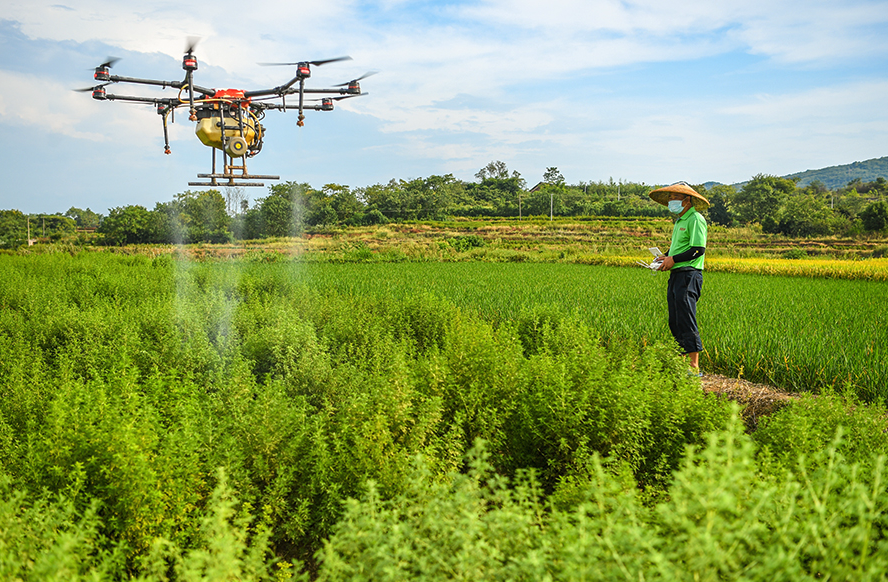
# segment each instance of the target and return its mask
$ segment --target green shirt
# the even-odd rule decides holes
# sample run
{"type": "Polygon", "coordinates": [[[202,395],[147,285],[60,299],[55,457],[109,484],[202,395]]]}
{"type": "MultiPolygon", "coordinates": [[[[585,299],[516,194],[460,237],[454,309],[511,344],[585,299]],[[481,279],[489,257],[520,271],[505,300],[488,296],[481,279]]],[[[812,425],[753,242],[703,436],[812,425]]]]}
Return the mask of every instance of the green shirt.
{"type": "MultiPolygon", "coordinates": [[[[706,247],[707,225],[704,217],[692,206],[675,222],[668,256],[674,256],[682,253],[693,247],[706,247]]],[[[690,261],[675,264],[672,269],[689,266],[700,270],[704,268],[705,254],[690,261]]]]}

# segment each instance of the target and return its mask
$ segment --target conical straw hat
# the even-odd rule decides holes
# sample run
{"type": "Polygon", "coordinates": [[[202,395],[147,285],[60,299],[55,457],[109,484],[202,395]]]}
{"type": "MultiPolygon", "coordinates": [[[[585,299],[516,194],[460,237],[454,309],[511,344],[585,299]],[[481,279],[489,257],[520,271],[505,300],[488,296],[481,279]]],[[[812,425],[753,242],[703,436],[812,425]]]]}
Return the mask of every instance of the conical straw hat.
{"type": "Polygon", "coordinates": [[[699,212],[706,210],[710,205],[709,201],[704,197],[698,193],[685,182],[677,182],[677,183],[651,191],[649,195],[654,201],[662,205],[667,206],[671,193],[678,193],[692,196],[695,209],[699,212]]]}

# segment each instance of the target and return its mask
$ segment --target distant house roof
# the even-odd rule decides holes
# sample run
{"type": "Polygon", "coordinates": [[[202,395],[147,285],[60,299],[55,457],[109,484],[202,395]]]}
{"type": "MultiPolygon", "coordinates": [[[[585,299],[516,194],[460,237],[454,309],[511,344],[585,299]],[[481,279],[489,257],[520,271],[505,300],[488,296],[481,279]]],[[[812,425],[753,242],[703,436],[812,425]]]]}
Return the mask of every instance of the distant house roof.
{"type": "Polygon", "coordinates": [[[538,192],[545,183],[546,182],[538,182],[534,187],[527,191],[529,192],[528,193],[538,192]]]}

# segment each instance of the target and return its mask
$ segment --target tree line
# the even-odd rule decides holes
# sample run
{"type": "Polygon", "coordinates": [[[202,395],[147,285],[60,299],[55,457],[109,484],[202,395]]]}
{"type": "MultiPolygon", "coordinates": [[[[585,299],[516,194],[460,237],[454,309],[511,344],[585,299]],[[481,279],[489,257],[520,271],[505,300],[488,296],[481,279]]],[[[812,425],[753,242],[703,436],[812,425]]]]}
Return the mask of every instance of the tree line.
{"type": "MultiPolygon", "coordinates": [[[[555,216],[666,217],[669,211],[647,197],[652,187],[643,183],[606,181],[567,184],[556,167],[547,168],[542,181],[531,188],[518,172],[509,172],[504,162],[493,161],[476,173],[476,182],[462,181],[449,174],[354,188],[332,183],[317,189],[306,183],[285,182],[269,187],[267,195],[250,203],[242,188],[181,192],[168,202],[158,202],[152,210],[138,204],[111,208],[106,216],[73,207],[62,215],[42,216],[43,235],[58,238],[80,229],[96,228],[105,244],[226,242],[298,235],[312,227],[361,226],[416,220],[440,220],[450,217],[510,217],[555,216]]],[[[852,236],[888,231],[888,181],[881,177],[869,183],[857,179],[834,191],[817,181],[801,188],[791,179],[759,174],[738,188],[727,185],[694,185],[695,189],[710,200],[709,222],[726,227],[757,224],[767,233],[801,236],[839,235],[852,236]]],[[[0,211],[0,245],[8,248],[23,245],[28,217],[16,210],[0,211]]]]}

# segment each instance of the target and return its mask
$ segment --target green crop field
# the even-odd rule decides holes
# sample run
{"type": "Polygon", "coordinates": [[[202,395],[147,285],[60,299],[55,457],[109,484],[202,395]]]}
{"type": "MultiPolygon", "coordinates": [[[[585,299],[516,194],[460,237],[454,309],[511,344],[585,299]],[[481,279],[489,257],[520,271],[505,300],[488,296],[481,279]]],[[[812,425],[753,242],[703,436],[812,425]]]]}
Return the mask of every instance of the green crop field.
{"type": "Polygon", "coordinates": [[[564,263],[443,261],[367,262],[367,247],[356,246],[329,261],[289,259],[286,255],[256,251],[237,259],[196,261],[167,254],[74,253],[0,256],[0,580],[560,580],[883,579],[888,571],[886,369],[886,286],[880,281],[707,272],[700,307],[705,370],[812,393],[760,422],[755,433],[745,434],[736,405],[703,392],[672,345],[665,323],[665,276],[639,269],[564,263]]]}
{"type": "MultiPolygon", "coordinates": [[[[716,272],[706,274],[699,316],[706,347],[702,364],[708,370],[802,391],[817,391],[847,383],[867,400],[888,398],[888,296],[888,286],[881,282],[743,275],[716,272]]],[[[421,292],[446,299],[463,310],[474,313],[496,325],[536,310],[578,317],[604,338],[621,338],[644,344],[670,341],[665,315],[665,287],[668,274],[655,274],[639,269],[563,264],[470,263],[306,265],[299,268],[295,281],[309,282],[315,289],[330,289],[340,293],[402,301],[421,292]]]]}

